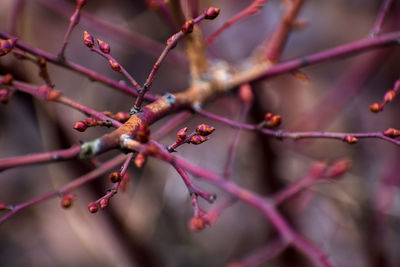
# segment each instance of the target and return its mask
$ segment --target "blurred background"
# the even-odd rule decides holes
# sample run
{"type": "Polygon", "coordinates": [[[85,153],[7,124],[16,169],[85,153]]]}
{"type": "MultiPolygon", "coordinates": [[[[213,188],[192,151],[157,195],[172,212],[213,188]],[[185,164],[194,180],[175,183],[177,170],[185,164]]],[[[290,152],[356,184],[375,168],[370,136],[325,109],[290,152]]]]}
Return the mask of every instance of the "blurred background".
{"type": "MultiPolygon", "coordinates": [[[[277,234],[258,212],[251,207],[238,203],[226,210],[215,224],[199,232],[191,232],[187,225],[194,212],[187,190],[175,170],[166,164],[150,159],[144,168],[138,169],[132,164],[129,169],[131,179],[126,191],[115,196],[106,210],[91,215],[87,210],[87,204],[101,197],[111,185],[106,175],[74,191],[78,198],[71,209],[61,209],[59,199],[54,199],[23,210],[0,226],[0,266],[223,266],[274,240],[277,234]]],[[[399,147],[381,140],[365,139],[352,146],[336,140],[279,140],[249,132],[242,132],[232,178],[235,182],[260,194],[270,195],[303,176],[316,161],[331,162],[340,158],[349,158],[353,162],[351,170],[340,179],[314,186],[283,205],[281,210],[291,225],[325,251],[338,266],[400,266],[400,240],[399,147]]],[[[398,99],[386,106],[383,112],[375,114],[368,111],[371,102],[379,102],[399,77],[399,49],[392,46],[343,59],[326,62],[302,69],[308,80],[303,82],[289,74],[253,84],[255,101],[246,119],[246,123],[259,123],[267,111],[283,117],[282,129],[296,131],[373,132],[400,127],[398,99]]],[[[84,30],[109,43],[113,55],[140,84],[144,82],[165,42],[175,31],[165,20],[160,10],[148,7],[150,1],[106,0],[87,1],[80,23],[72,33],[66,52],[66,58],[114,79],[122,81],[122,76],[112,71],[104,59],[90,51],[81,41],[84,30]],[[117,26],[122,33],[92,22],[93,17],[117,26]]],[[[96,127],[80,133],[71,129],[75,122],[86,118],[80,113],[57,103],[47,103],[17,91],[6,105],[0,105],[0,158],[65,148],[97,137],[110,131],[106,128],[96,127]]],[[[298,18],[307,22],[307,27],[292,33],[282,56],[283,61],[309,54],[368,37],[382,1],[374,0],[340,0],[330,1],[306,0],[298,18]]],[[[73,161],[12,169],[0,173],[0,203],[17,204],[58,188],[91,170],[92,166],[88,162],[73,161]]],[[[76,1],[56,0],[21,1],[20,18],[15,26],[16,34],[23,42],[54,54],[58,53],[76,1]]],[[[238,23],[224,32],[206,51],[210,59],[220,59],[238,65],[264,40],[274,32],[283,12],[282,1],[270,0],[259,13],[238,23]]],[[[128,112],[134,102],[134,98],[60,67],[49,64],[48,71],[56,88],[65,95],[99,111],[128,112]]],[[[229,126],[196,115],[159,141],[166,145],[175,142],[175,132],[186,125],[191,131],[200,123],[207,123],[217,127],[210,140],[199,146],[184,145],[178,149],[178,154],[193,163],[218,173],[222,173],[234,132],[229,126]]],[[[154,94],[184,91],[189,83],[188,69],[184,46],[180,44],[161,67],[151,89],[154,94]]],[[[201,22],[204,35],[208,36],[223,23],[252,2],[248,0],[200,1],[200,11],[211,5],[222,9],[217,20],[201,22]]],[[[8,55],[0,58],[0,74],[12,73],[16,79],[39,85],[43,84],[36,66],[8,55]]],[[[234,91],[207,104],[206,110],[236,120],[241,105],[234,91]]],[[[309,262],[297,251],[289,249],[275,259],[261,266],[310,266],[309,262]]],[[[9,32],[11,16],[17,0],[1,0],[0,5],[0,30],[9,32]]],[[[383,32],[400,30],[400,4],[395,0],[383,26],[383,32]]],[[[198,185],[217,196],[217,203],[228,197],[212,186],[195,180],[198,185]]],[[[168,117],[151,126],[152,133],[172,117],[168,117]]],[[[110,152],[98,158],[103,162],[119,153],[110,152]]],[[[209,211],[210,205],[200,199],[201,208],[209,211]]]]}

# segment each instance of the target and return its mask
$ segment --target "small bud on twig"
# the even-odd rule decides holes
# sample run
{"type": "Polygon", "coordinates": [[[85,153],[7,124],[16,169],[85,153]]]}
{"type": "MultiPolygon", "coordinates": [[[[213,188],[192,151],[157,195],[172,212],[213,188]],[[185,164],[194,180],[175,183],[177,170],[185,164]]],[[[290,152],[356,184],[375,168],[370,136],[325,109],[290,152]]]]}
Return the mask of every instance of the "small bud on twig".
{"type": "Polygon", "coordinates": [[[109,59],[108,61],[111,68],[115,71],[119,72],[121,71],[121,67],[120,64],[116,61],[112,59],[109,59]]]}
{"type": "Polygon", "coordinates": [[[393,138],[400,136],[400,131],[396,129],[392,128],[390,128],[386,129],[383,133],[384,135],[388,137],[393,138]]]}
{"type": "Polygon", "coordinates": [[[383,110],[383,105],[380,104],[376,102],[372,103],[369,107],[369,110],[374,113],[375,113],[379,112],[383,110]]]}
{"type": "Polygon", "coordinates": [[[176,36],[176,34],[173,35],[167,40],[166,45],[171,45],[169,44],[174,43],[171,47],[171,49],[175,48],[177,44],[176,40],[175,42],[176,36]]]}
{"type": "Polygon", "coordinates": [[[210,137],[207,137],[199,135],[197,135],[193,136],[190,140],[190,143],[197,145],[202,143],[210,139],[208,138],[210,137]]]}
{"type": "Polygon", "coordinates": [[[103,209],[105,209],[107,206],[108,208],[109,200],[108,198],[104,198],[100,200],[99,205],[100,203],[100,208],[103,209]]]}
{"type": "Polygon", "coordinates": [[[389,102],[393,101],[394,97],[395,99],[396,93],[394,90],[390,90],[386,92],[384,96],[384,99],[385,103],[389,103],[389,102]]]}
{"type": "Polygon", "coordinates": [[[11,92],[9,90],[5,89],[1,89],[0,92],[0,103],[5,104],[7,104],[10,98],[11,94],[11,92]]]}
{"type": "Polygon", "coordinates": [[[96,119],[94,118],[89,117],[87,118],[83,121],[87,127],[93,127],[97,125],[98,124],[96,119]]]}
{"type": "Polygon", "coordinates": [[[76,1],[79,8],[81,8],[87,4],[87,0],[78,0],[76,1]]]}
{"type": "Polygon", "coordinates": [[[356,137],[349,135],[348,135],[344,137],[343,140],[344,141],[348,143],[349,144],[354,144],[358,142],[358,139],[356,137]]]}
{"type": "Polygon", "coordinates": [[[74,126],[72,127],[76,130],[80,132],[84,132],[87,128],[86,124],[82,121],[77,121],[79,122],[76,122],[74,126]]]}
{"type": "Polygon", "coordinates": [[[205,15],[205,19],[212,20],[216,18],[219,14],[220,13],[220,9],[218,8],[212,7],[210,7],[206,9],[204,13],[205,15]]]}
{"type": "Polygon", "coordinates": [[[84,31],[83,40],[84,44],[88,47],[90,48],[94,46],[94,39],[92,35],[86,31],[84,31]]]}
{"type": "Polygon", "coordinates": [[[100,49],[103,53],[108,54],[110,53],[110,45],[107,43],[99,39],[97,39],[97,42],[100,49]]]}
{"type": "Polygon", "coordinates": [[[213,131],[214,133],[215,127],[207,125],[208,124],[201,124],[197,126],[196,131],[199,135],[206,136],[212,133],[213,131]]]}
{"type": "Polygon", "coordinates": [[[112,183],[116,183],[121,181],[122,177],[120,173],[118,172],[114,172],[110,174],[109,177],[109,178],[112,183]]]}
{"type": "Polygon", "coordinates": [[[94,202],[92,202],[88,204],[88,206],[89,212],[94,213],[96,213],[98,210],[98,203],[94,202]]]}
{"type": "Polygon", "coordinates": [[[187,134],[188,127],[185,127],[181,129],[177,132],[177,141],[180,142],[184,140],[186,138],[187,134]]]}
{"type": "Polygon", "coordinates": [[[63,196],[61,202],[61,206],[64,208],[70,208],[72,205],[74,199],[75,201],[76,196],[73,194],[67,194],[63,196]]]}
{"type": "Polygon", "coordinates": [[[190,21],[186,21],[181,28],[181,29],[184,34],[188,34],[192,32],[193,32],[194,22],[193,20],[188,20],[190,21]]]}
{"type": "Polygon", "coordinates": [[[5,74],[1,80],[1,84],[6,85],[11,85],[13,80],[13,76],[12,75],[8,73],[9,74],[5,74]]]}
{"type": "Polygon", "coordinates": [[[120,112],[116,113],[114,117],[115,119],[116,120],[122,123],[126,122],[130,117],[130,114],[125,112],[120,112]]]}
{"type": "Polygon", "coordinates": [[[141,168],[145,164],[146,160],[147,157],[142,153],[140,153],[135,157],[134,162],[134,163],[137,168],[141,168]]]}
{"type": "Polygon", "coordinates": [[[12,38],[10,39],[0,39],[0,56],[2,56],[8,54],[14,47],[16,43],[17,39],[16,38],[12,38]]]}

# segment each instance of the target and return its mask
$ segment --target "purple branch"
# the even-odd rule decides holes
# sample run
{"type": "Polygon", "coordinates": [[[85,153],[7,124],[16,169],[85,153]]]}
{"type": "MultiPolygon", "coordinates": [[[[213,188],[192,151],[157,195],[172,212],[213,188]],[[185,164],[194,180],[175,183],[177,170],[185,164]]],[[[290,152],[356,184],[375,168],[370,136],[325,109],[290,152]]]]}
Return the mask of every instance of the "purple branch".
{"type": "Polygon", "coordinates": [[[25,166],[33,164],[44,163],[56,161],[71,160],[69,159],[77,158],[81,150],[81,146],[72,146],[71,148],[67,149],[50,152],[36,154],[9,158],[4,159],[0,159],[0,172],[8,169],[21,166],[25,166]]]}
{"type": "Polygon", "coordinates": [[[382,23],[383,25],[383,21],[389,10],[389,9],[393,2],[393,0],[384,0],[382,4],[377,17],[373,28],[370,33],[371,38],[372,37],[374,37],[381,31],[382,23]]]}
{"type": "MultiPolygon", "coordinates": [[[[100,31],[108,36],[113,36],[116,40],[124,42],[128,46],[136,48],[149,55],[156,57],[158,57],[164,48],[163,45],[143,35],[126,29],[106,21],[94,15],[83,11],[81,15],[82,24],[94,30],[100,31]]],[[[75,7],[67,1],[63,1],[39,0],[40,3],[55,12],[62,16],[66,16],[66,12],[72,12],[75,7]]],[[[183,70],[187,70],[187,59],[183,54],[177,51],[173,51],[167,61],[173,66],[177,66],[183,70]]]]}
{"type": "MultiPolygon", "coordinates": [[[[37,48],[32,47],[18,40],[15,46],[21,49],[32,54],[40,56],[46,59],[47,61],[59,66],[61,66],[81,74],[86,76],[94,81],[98,81],[102,83],[117,89],[125,93],[133,96],[137,96],[136,89],[100,74],[92,70],[75,63],[67,60],[61,62],[57,57],[37,48]]],[[[155,95],[147,94],[145,99],[151,102],[159,98],[155,95]]],[[[12,38],[10,35],[0,30],[0,37],[5,38],[12,38]]]]}
{"type": "Polygon", "coordinates": [[[68,41],[73,29],[75,28],[75,26],[79,24],[80,18],[80,12],[82,8],[86,3],[86,0],[77,0],[76,8],[73,14],[70,18],[70,23],[66,33],[64,37],[62,46],[58,54],[58,58],[61,60],[64,60],[65,58],[64,56],[68,41]]]}
{"type": "Polygon", "coordinates": [[[55,197],[62,195],[83,185],[93,180],[107,172],[111,169],[119,165],[125,160],[126,156],[124,155],[120,155],[102,164],[96,169],[74,180],[58,190],[50,192],[42,196],[33,199],[23,203],[17,205],[12,208],[12,210],[0,218],[0,225],[9,218],[17,213],[22,210],[33,205],[55,197]]]}

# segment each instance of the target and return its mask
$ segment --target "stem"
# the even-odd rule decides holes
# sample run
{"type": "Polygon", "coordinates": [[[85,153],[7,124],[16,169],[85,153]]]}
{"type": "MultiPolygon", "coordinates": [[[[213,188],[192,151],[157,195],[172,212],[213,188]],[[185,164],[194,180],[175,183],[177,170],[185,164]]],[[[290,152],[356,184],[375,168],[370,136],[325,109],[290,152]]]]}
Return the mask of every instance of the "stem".
{"type": "Polygon", "coordinates": [[[50,192],[44,195],[14,206],[12,210],[0,218],[0,224],[1,224],[15,214],[24,209],[33,205],[58,196],[75,189],[97,178],[120,164],[125,160],[126,156],[124,155],[120,155],[102,164],[96,169],[74,180],[58,190],[50,192]]]}
{"type": "Polygon", "coordinates": [[[382,4],[377,17],[373,28],[370,33],[371,38],[372,37],[374,37],[381,31],[382,23],[383,25],[383,21],[389,10],[389,9],[393,2],[393,0],[384,0],[382,4]]]}

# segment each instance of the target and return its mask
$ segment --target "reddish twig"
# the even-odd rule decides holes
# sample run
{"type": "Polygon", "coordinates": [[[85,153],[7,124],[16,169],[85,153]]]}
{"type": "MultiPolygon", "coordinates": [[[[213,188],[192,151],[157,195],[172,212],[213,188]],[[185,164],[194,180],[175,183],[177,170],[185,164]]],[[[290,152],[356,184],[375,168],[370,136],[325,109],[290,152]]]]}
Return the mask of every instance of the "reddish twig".
{"type": "Polygon", "coordinates": [[[62,46],[58,54],[58,58],[61,60],[64,60],[65,58],[65,52],[68,42],[68,41],[73,29],[79,24],[80,18],[80,13],[83,6],[86,5],[87,0],[76,0],[76,8],[73,14],[70,18],[70,23],[66,33],[64,37],[62,46]]]}
{"type": "Polygon", "coordinates": [[[241,11],[235,15],[227,21],[208,37],[205,41],[207,45],[210,45],[221,33],[234,24],[251,15],[253,15],[260,11],[262,7],[266,2],[268,0],[254,0],[251,4],[241,11]]]}
{"type": "Polygon", "coordinates": [[[382,4],[377,17],[373,28],[370,33],[371,38],[372,37],[375,37],[381,30],[381,29],[384,19],[386,16],[393,2],[393,0],[384,0],[382,3],[382,4]]]}
{"type": "Polygon", "coordinates": [[[64,195],[67,192],[69,192],[93,180],[107,172],[111,169],[119,165],[125,160],[126,156],[124,155],[120,155],[102,164],[96,169],[74,180],[58,190],[47,193],[41,196],[20,204],[13,206],[11,211],[6,214],[0,218],[0,224],[4,223],[8,219],[12,216],[24,209],[31,206],[49,199],[54,198],[60,195],[64,195]]]}

